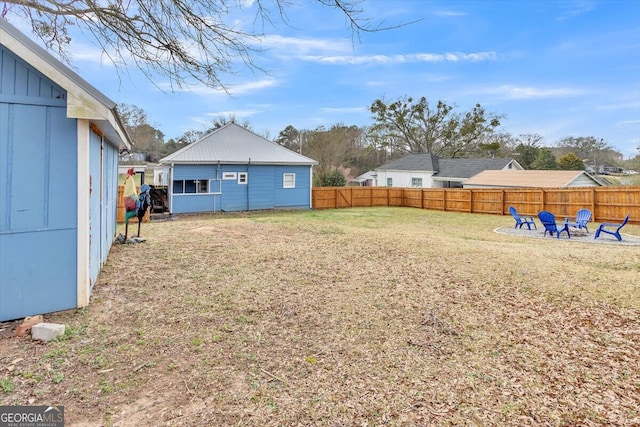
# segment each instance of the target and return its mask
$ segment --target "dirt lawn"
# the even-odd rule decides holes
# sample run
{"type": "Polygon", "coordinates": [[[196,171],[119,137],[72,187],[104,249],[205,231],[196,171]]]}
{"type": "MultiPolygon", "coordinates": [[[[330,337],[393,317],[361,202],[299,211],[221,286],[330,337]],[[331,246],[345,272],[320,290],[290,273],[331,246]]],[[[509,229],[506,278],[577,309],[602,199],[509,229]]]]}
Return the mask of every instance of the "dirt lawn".
{"type": "MultiPolygon", "coordinates": [[[[66,426],[513,426],[640,425],[640,247],[587,244],[560,239],[530,239],[492,232],[496,227],[513,226],[511,217],[446,213],[407,208],[372,208],[344,210],[185,217],[142,225],[146,243],[114,246],[86,309],[46,315],[45,321],[65,323],[68,331],[63,338],[45,345],[10,336],[18,322],[0,323],[0,404],[64,405],[66,426]]],[[[624,231],[640,236],[640,226],[627,226],[624,231]]]]}

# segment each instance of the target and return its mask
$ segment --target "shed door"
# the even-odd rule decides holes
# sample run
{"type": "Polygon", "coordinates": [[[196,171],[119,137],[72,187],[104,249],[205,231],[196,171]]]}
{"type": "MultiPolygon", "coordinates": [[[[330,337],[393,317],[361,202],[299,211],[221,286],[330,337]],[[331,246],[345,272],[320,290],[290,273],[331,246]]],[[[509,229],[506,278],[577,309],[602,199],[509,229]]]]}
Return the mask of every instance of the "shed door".
{"type": "Polygon", "coordinates": [[[76,120],[66,118],[66,108],[54,106],[0,103],[0,322],[32,315],[77,307],[77,133],[76,120]]]}

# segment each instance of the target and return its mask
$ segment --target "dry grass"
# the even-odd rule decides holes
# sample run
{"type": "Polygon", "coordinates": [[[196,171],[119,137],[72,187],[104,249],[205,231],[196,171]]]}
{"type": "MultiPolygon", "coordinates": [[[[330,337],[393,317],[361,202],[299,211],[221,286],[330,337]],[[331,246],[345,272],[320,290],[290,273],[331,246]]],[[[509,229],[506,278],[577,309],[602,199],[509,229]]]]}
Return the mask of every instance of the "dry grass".
{"type": "MultiPolygon", "coordinates": [[[[65,322],[70,331],[63,339],[43,346],[24,339],[3,338],[0,343],[0,404],[62,404],[70,426],[346,426],[483,425],[487,426],[566,425],[640,425],[640,249],[636,246],[593,245],[554,239],[528,239],[494,233],[496,227],[513,225],[511,217],[444,213],[405,208],[368,208],[330,211],[187,217],[143,225],[144,244],[115,246],[95,288],[90,306],[82,311],[52,314],[46,320],[65,322]]],[[[627,226],[624,231],[640,236],[640,226],[627,226]]]]}

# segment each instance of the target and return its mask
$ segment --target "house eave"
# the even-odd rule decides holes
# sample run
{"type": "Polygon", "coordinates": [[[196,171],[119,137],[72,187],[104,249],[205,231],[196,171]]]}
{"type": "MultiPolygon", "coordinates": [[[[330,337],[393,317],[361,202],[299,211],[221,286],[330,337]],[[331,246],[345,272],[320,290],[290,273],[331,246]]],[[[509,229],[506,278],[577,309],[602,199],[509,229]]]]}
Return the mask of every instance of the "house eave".
{"type": "Polygon", "coordinates": [[[268,161],[264,161],[244,160],[246,161],[228,160],[197,161],[195,160],[192,161],[160,160],[160,164],[175,165],[216,165],[220,164],[229,165],[266,165],[289,166],[310,166],[317,165],[317,162],[288,162],[268,161]]]}

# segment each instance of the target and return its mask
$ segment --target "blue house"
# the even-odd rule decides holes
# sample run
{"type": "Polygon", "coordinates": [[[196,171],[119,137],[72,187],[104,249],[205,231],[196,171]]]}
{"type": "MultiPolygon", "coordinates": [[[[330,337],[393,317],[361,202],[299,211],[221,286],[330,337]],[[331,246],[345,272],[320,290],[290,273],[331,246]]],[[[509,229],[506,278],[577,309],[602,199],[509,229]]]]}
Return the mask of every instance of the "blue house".
{"type": "Polygon", "coordinates": [[[311,209],[312,166],[318,162],[283,147],[232,122],[217,129],[199,140],[160,160],[164,165],[169,177],[168,203],[170,212],[176,214],[181,213],[245,211],[267,209],[311,209]]]}
{"type": "Polygon", "coordinates": [[[90,293],[109,252],[116,230],[118,154],[120,149],[130,147],[130,142],[116,112],[114,103],[6,21],[0,18],[0,321],[85,306],[89,303],[90,293]]]}

